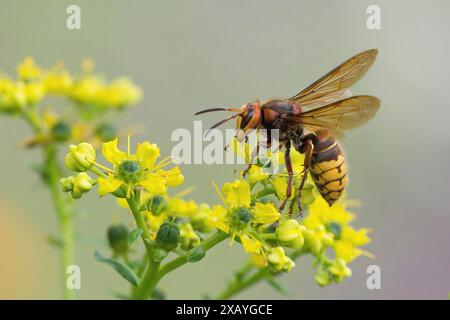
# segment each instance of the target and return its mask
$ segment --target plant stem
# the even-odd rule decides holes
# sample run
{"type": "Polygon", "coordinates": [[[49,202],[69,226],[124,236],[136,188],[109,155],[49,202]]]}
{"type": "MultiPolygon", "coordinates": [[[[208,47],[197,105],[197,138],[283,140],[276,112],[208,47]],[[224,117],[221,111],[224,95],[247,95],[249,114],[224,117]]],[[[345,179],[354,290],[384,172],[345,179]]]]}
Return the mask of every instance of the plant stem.
{"type": "MultiPolygon", "coordinates": [[[[158,271],[154,269],[149,267],[143,277],[139,286],[134,293],[133,298],[138,299],[147,299],[151,294],[162,277],[187,263],[188,261],[188,255],[186,254],[176,258],[160,267],[158,271]]],[[[228,238],[228,234],[218,231],[203,241],[200,245],[206,251],[207,251],[222,241],[228,238]]]]}
{"type": "Polygon", "coordinates": [[[46,173],[46,177],[57,215],[61,240],[61,269],[63,281],[63,293],[64,299],[75,299],[75,291],[68,288],[67,283],[68,276],[67,271],[69,266],[74,264],[74,235],[72,221],[72,214],[68,199],[63,195],[60,186],[60,180],[61,176],[58,168],[56,156],[56,148],[51,144],[45,145],[44,154],[46,173]]]}
{"type": "Polygon", "coordinates": [[[133,298],[138,299],[146,299],[151,293],[158,282],[157,273],[160,263],[155,261],[154,254],[155,256],[155,249],[149,241],[151,239],[151,235],[146,223],[141,213],[140,196],[140,192],[135,190],[130,198],[127,198],[127,201],[132,212],[137,225],[143,231],[141,235],[142,240],[146,249],[148,257],[148,265],[143,278],[142,277],[141,283],[133,292],[133,298]]]}
{"type": "MultiPolygon", "coordinates": [[[[173,271],[174,270],[180,267],[188,262],[188,255],[183,255],[176,258],[162,266],[159,272],[162,276],[173,271]]],[[[222,241],[228,238],[228,234],[223,232],[219,231],[206,239],[200,244],[206,252],[207,251],[222,241]]]]}
{"type": "Polygon", "coordinates": [[[231,282],[227,288],[221,293],[218,295],[217,299],[220,300],[225,300],[230,298],[239,292],[244,290],[260,281],[261,280],[265,279],[270,273],[270,271],[266,268],[259,270],[252,275],[250,276],[246,279],[242,281],[235,281],[231,282]]]}
{"type": "MultiPolygon", "coordinates": [[[[269,276],[274,275],[279,275],[283,272],[272,274],[268,268],[260,269],[245,279],[241,277],[236,276],[235,278],[217,297],[218,300],[225,300],[230,298],[240,292],[265,279],[269,276]]],[[[294,251],[288,256],[293,260],[297,259],[300,256],[305,253],[302,249],[294,251]]],[[[246,274],[249,272],[249,264],[246,264],[241,270],[237,271],[235,275],[246,274]]]]}
{"type": "MultiPolygon", "coordinates": [[[[60,265],[63,283],[62,282],[63,299],[75,299],[75,291],[68,288],[67,284],[68,276],[67,271],[69,266],[74,264],[74,236],[72,218],[72,212],[69,199],[63,195],[60,185],[60,180],[61,176],[57,160],[57,149],[53,142],[48,142],[44,147],[44,158],[45,178],[51,193],[53,203],[57,216],[60,238],[61,242],[60,265]]],[[[32,128],[35,133],[41,134],[43,131],[41,120],[34,110],[29,108],[23,111],[23,117],[32,128]]]]}

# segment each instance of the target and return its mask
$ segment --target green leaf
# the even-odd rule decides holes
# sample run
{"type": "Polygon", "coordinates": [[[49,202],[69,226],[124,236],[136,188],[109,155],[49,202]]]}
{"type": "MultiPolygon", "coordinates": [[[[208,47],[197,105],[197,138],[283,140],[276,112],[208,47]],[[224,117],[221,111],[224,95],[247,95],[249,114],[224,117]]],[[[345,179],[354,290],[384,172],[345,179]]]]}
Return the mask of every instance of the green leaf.
{"type": "Polygon", "coordinates": [[[286,297],[289,297],[290,295],[288,291],[278,282],[272,277],[267,277],[266,280],[268,284],[282,295],[286,297]]]}
{"type": "Polygon", "coordinates": [[[143,231],[142,229],[138,228],[130,232],[128,236],[128,244],[131,245],[133,243],[142,235],[143,231]]]}
{"type": "Polygon", "coordinates": [[[112,259],[105,258],[97,251],[96,250],[94,255],[97,261],[104,263],[110,266],[114,269],[125,279],[133,285],[136,286],[138,285],[139,279],[137,276],[129,267],[122,263],[116,260],[112,259]]]}
{"type": "Polygon", "coordinates": [[[187,261],[190,263],[194,263],[199,261],[205,257],[206,252],[204,248],[200,245],[192,249],[187,255],[187,261]]]}

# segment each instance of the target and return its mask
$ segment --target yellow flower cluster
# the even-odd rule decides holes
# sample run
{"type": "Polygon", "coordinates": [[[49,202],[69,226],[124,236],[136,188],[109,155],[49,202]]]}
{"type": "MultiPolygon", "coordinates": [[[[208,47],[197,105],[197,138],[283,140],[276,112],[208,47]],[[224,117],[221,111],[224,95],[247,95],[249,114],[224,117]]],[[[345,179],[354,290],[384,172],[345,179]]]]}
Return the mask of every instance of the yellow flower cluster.
{"type": "Polygon", "coordinates": [[[17,68],[17,81],[6,76],[0,77],[0,111],[5,112],[18,112],[27,105],[34,105],[41,101],[48,94],[63,95],[72,99],[81,104],[93,105],[116,108],[119,108],[136,103],[141,97],[141,90],[137,87],[127,78],[120,78],[108,84],[104,83],[99,76],[94,75],[90,73],[83,73],[80,77],[76,78],[60,65],[48,70],[44,70],[36,64],[31,57],[27,57],[17,68]]]}
{"type": "Polygon", "coordinates": [[[88,124],[87,119],[99,120],[99,115],[109,110],[119,110],[137,103],[141,98],[142,94],[141,89],[126,77],[117,78],[108,83],[104,81],[102,77],[93,73],[93,62],[89,60],[83,63],[83,72],[79,75],[72,75],[61,63],[47,70],[37,65],[32,57],[27,57],[17,68],[17,79],[4,75],[0,75],[0,113],[17,114],[23,116],[40,132],[25,142],[25,146],[33,146],[53,141],[59,142],[71,140],[76,141],[89,138],[91,142],[111,140],[117,134],[110,125],[93,121],[88,124]],[[78,116],[84,120],[59,116],[62,112],[56,112],[52,108],[46,107],[39,110],[36,105],[45,101],[46,96],[58,96],[68,99],[75,106],[78,116]]]}

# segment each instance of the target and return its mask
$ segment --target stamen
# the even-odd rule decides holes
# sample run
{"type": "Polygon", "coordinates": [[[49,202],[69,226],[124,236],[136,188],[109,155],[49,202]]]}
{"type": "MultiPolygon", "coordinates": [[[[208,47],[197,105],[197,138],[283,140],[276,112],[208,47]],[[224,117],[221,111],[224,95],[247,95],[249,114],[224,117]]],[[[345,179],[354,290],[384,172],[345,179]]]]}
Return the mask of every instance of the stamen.
{"type": "Polygon", "coordinates": [[[195,187],[191,187],[189,188],[188,188],[178,193],[173,196],[175,198],[181,198],[190,193],[195,189],[195,187]]]}
{"type": "Polygon", "coordinates": [[[127,151],[128,160],[131,160],[131,151],[130,153],[131,145],[131,135],[132,134],[128,133],[128,137],[126,138],[128,138],[127,151]]]}
{"type": "Polygon", "coordinates": [[[85,156],[85,160],[86,160],[90,162],[94,165],[110,173],[116,173],[115,170],[111,169],[96,162],[91,159],[90,159],[86,157],[85,156]]]}
{"type": "Polygon", "coordinates": [[[229,208],[223,195],[219,189],[217,185],[213,180],[211,183],[213,186],[218,195],[222,202],[225,207],[229,210],[229,208]]]}

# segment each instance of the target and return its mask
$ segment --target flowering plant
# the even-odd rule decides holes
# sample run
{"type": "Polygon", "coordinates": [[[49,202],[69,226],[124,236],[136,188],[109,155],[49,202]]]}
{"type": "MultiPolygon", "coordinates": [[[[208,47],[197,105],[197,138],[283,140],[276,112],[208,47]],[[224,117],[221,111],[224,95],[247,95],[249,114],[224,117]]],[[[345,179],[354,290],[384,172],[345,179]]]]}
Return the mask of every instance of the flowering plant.
{"type": "MultiPolygon", "coordinates": [[[[350,224],[355,215],[348,211],[346,201],[341,201],[331,207],[322,199],[310,181],[303,190],[302,205],[308,208],[307,216],[301,220],[295,215],[282,215],[274,204],[284,199],[287,182],[286,174],[271,175],[264,172],[262,164],[252,166],[247,179],[243,177],[223,184],[221,188],[213,183],[221,203],[214,205],[185,200],[180,195],[170,196],[169,188],[182,184],[184,179],[178,166],[174,166],[169,157],[157,162],[160,155],[157,145],[146,142],[137,145],[135,154],[131,153],[130,136],[126,152],[119,149],[117,139],[103,143],[101,150],[105,159],[112,164],[112,168],[96,162],[94,147],[85,143],[70,147],[66,159],[66,166],[77,174],[61,180],[66,191],[81,190],[89,191],[92,185],[97,183],[99,196],[111,195],[117,198],[117,204],[131,212],[136,226],[130,233],[124,225],[112,226],[108,233],[113,259],[106,259],[97,252],[97,260],[110,264],[122,277],[130,282],[132,286],[129,298],[142,299],[160,296],[161,292],[157,287],[159,282],[164,276],[188,263],[195,263],[205,258],[207,252],[226,239],[231,243],[237,242],[249,256],[249,261],[242,269],[235,273],[235,277],[217,298],[226,299],[259,281],[265,280],[280,289],[275,277],[282,273],[290,272],[295,266],[295,260],[303,255],[310,254],[315,256],[316,282],[321,286],[339,282],[352,275],[348,263],[360,255],[372,256],[360,248],[369,242],[368,229],[355,230],[350,224]],[[132,249],[139,236],[146,251],[144,257],[135,256],[137,251],[132,249]],[[80,186],[74,181],[81,180],[80,186]]],[[[303,156],[292,150],[296,166],[303,162],[303,156]]]]}
{"type": "MultiPolygon", "coordinates": [[[[119,146],[120,134],[105,118],[109,113],[122,111],[140,100],[142,93],[128,78],[122,78],[107,82],[101,77],[93,73],[93,62],[88,60],[83,63],[81,75],[73,75],[61,64],[45,71],[30,58],[26,58],[17,68],[17,80],[7,76],[0,77],[0,112],[5,115],[18,117],[30,125],[33,134],[21,144],[26,148],[38,147],[43,150],[42,163],[34,166],[52,195],[61,235],[50,239],[61,250],[64,298],[74,298],[74,291],[67,289],[67,267],[74,263],[73,199],[79,199],[96,187],[99,197],[114,197],[120,207],[129,212],[134,226],[131,231],[124,224],[114,224],[106,231],[111,252],[109,258],[96,251],[95,258],[99,261],[113,267],[121,277],[130,283],[130,292],[122,297],[137,299],[160,298],[165,296],[159,285],[161,279],[189,263],[196,263],[206,258],[207,252],[223,241],[240,246],[248,255],[248,261],[236,272],[223,291],[212,297],[227,299],[260,281],[266,281],[276,289],[285,292],[277,280],[278,275],[294,271],[296,260],[305,255],[314,256],[315,279],[318,285],[325,286],[342,281],[352,275],[349,265],[358,256],[371,254],[360,248],[370,241],[368,228],[356,229],[350,225],[355,216],[349,209],[352,203],[344,198],[331,207],[321,198],[312,181],[308,180],[303,189],[301,204],[305,212],[302,218],[294,200],[292,214],[284,214],[277,209],[286,196],[287,176],[286,170],[276,174],[266,172],[266,164],[257,161],[245,175],[241,173],[239,177],[220,186],[213,182],[219,201],[215,204],[198,203],[191,199],[185,199],[188,192],[173,194],[170,189],[185,183],[181,170],[169,157],[161,157],[157,144],[146,141],[133,146],[129,135],[125,151],[119,146]],[[61,108],[52,108],[46,104],[46,96],[56,96],[62,98],[72,107],[70,112],[63,112],[61,108]],[[64,160],[57,157],[62,145],[68,145],[64,160]],[[99,160],[100,149],[105,162],[99,160]]],[[[295,170],[294,185],[298,188],[304,156],[291,149],[291,156],[295,170]]],[[[283,156],[276,152],[269,163],[282,163],[283,156]]]]}

